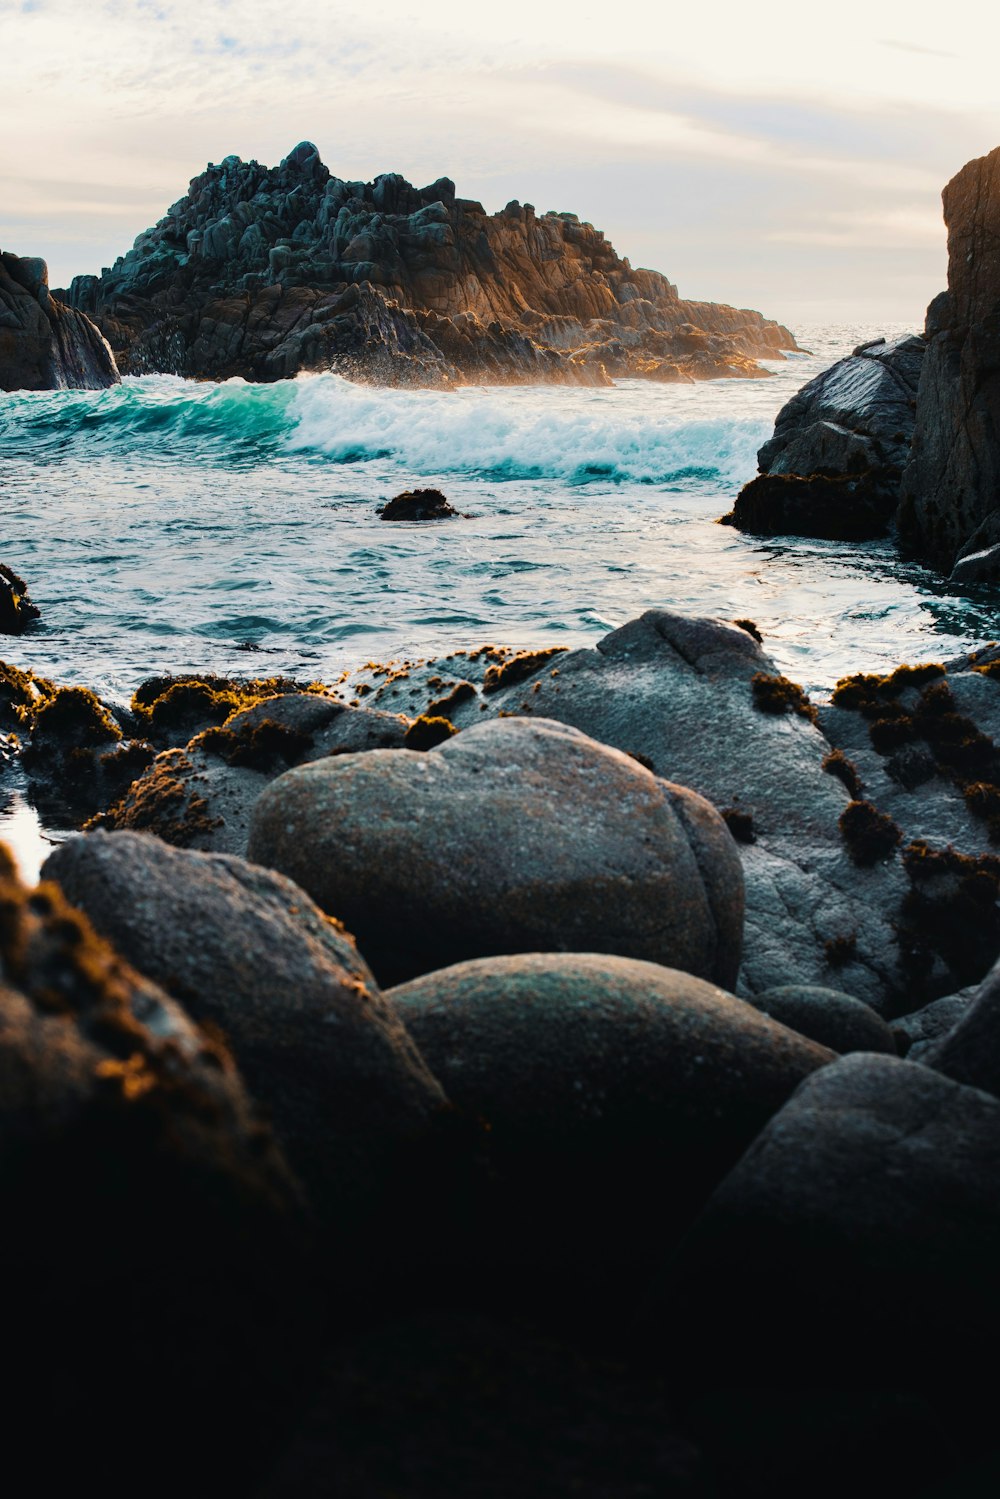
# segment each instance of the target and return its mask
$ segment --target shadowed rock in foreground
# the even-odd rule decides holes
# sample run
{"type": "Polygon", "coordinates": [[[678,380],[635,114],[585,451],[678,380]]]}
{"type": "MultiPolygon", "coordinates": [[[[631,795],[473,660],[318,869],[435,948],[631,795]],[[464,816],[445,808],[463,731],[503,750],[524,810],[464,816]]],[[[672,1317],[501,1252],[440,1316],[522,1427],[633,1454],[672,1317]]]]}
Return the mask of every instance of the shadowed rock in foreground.
{"type": "Polygon", "coordinates": [[[101,389],[119,383],[120,377],[109,345],[90,319],[83,312],[56,299],[49,291],[47,266],[43,259],[20,257],[0,251],[0,390],[101,389]]]}
{"type": "Polygon", "coordinates": [[[303,141],[275,169],[231,155],[193,180],[187,193],[101,277],[77,276],[68,293],[71,304],[95,317],[129,374],[160,371],[198,377],[276,380],[304,370],[328,370],[375,383],[433,385],[472,381],[601,384],[620,374],[667,381],[766,374],[756,362],[798,347],[788,330],[753,311],[680,299],[676,288],[659,272],[632,268],[594,227],[570,213],[537,213],[515,201],[491,216],[476,201],[459,198],[447,177],[417,189],[397,174],[383,174],[369,184],[332,177],[312,144],[303,141]]]}

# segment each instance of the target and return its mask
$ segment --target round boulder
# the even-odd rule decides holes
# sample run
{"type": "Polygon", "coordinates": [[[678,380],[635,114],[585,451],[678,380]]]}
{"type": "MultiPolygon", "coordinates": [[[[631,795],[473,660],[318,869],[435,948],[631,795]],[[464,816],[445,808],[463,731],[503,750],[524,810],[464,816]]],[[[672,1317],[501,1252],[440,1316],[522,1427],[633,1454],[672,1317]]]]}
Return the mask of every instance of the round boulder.
{"type": "Polygon", "coordinates": [[[54,880],[125,957],[182,1002],[193,1017],[221,1029],[254,1095],[268,1108],[281,1141],[324,1218],[336,1217],[341,1241],[395,1194],[393,1185],[446,1100],[391,1005],[384,1000],[350,936],[329,919],[291,881],[236,857],[177,849],[148,834],[97,832],[62,843],[45,862],[44,877],[54,880]]]}
{"type": "Polygon", "coordinates": [[[840,991],[817,986],[794,984],[770,989],[761,994],[747,997],[747,1002],[763,1014],[841,1054],[860,1051],[897,1054],[898,1048],[892,1030],[880,1016],[866,1004],[840,991]]]}
{"type": "Polygon", "coordinates": [[[380,983],[395,983],[471,958],[527,951],[602,951],[658,962],[728,985],[734,981],[740,958],[743,911],[742,869],[736,846],[715,808],[694,793],[657,778],[631,758],[563,725],[544,720],[500,719],[468,729],[428,752],[381,751],[341,756],[292,769],[268,786],[254,806],[247,856],[286,874],[350,927],[380,983]]]}
{"type": "Polygon", "coordinates": [[[455,1105],[486,1124],[493,1166],[501,1182],[500,1207],[485,1217],[483,1237],[491,1252],[573,1266],[656,1262],[685,1222],[805,1077],[834,1059],[833,1053],[757,1013],[737,998],[692,975],[623,957],[573,953],[506,956],[463,963],[397,987],[389,997],[455,1105]]]}

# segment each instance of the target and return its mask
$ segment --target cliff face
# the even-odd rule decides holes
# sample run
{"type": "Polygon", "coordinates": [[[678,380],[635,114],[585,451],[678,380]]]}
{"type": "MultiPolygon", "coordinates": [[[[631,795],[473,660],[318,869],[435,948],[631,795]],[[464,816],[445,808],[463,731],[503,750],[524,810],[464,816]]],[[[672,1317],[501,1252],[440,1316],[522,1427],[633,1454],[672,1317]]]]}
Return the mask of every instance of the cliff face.
{"type": "Polygon", "coordinates": [[[478,202],[458,198],[448,178],[419,189],[392,173],[367,184],[333,178],[310,143],[301,143],[276,169],[230,157],[193,180],[187,194],[102,277],[77,277],[68,294],[71,305],[94,316],[129,373],[160,371],[212,378],[278,379],[303,370],[331,369],[377,382],[433,384],[474,380],[553,380],[601,384],[617,374],[672,380],[765,374],[755,361],[797,347],[788,330],[752,311],[682,300],[664,275],[631,267],[595,228],[566,213],[540,215],[516,202],[490,217],[478,202]]]}
{"type": "Polygon", "coordinates": [[[22,258],[0,251],[0,390],[99,389],[118,383],[120,378],[110,347],[92,321],[80,310],[65,305],[49,294],[47,264],[38,258],[22,258]]]}
{"type": "Polygon", "coordinates": [[[948,290],[930,305],[926,331],[929,343],[917,399],[916,426],[909,462],[903,477],[903,495],[899,518],[901,533],[915,551],[960,580],[1000,579],[1000,153],[1000,148],[967,164],[945,188],[943,195],[949,254],[948,290]]]}

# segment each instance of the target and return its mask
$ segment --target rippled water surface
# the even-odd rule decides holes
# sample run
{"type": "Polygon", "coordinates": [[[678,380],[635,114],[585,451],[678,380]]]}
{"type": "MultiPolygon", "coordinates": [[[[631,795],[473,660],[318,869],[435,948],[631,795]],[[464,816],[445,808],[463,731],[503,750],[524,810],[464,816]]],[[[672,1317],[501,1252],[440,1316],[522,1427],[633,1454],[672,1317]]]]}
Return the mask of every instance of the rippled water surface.
{"type": "Polygon", "coordinates": [[[674,387],[627,381],[611,389],[471,388],[447,392],[367,389],[324,374],[269,386],[196,384],[165,376],[131,380],[112,391],[0,395],[0,558],[27,577],[45,627],[1,647],[5,658],[63,681],[80,681],[122,696],[153,671],[289,672],[322,678],[365,659],[484,641],[588,643],[652,605],[756,619],[781,666],[814,689],[849,671],[953,651],[1000,634],[1000,608],[994,588],[956,596],[928,571],[898,562],[892,545],[753,540],[715,523],[755,469],[755,454],[781,405],[798,386],[865,337],[904,330],[855,327],[799,330],[813,354],[775,365],[771,380],[674,387]],[[467,519],[424,526],[387,525],[374,514],[381,500],[415,484],[441,487],[467,519]]]}

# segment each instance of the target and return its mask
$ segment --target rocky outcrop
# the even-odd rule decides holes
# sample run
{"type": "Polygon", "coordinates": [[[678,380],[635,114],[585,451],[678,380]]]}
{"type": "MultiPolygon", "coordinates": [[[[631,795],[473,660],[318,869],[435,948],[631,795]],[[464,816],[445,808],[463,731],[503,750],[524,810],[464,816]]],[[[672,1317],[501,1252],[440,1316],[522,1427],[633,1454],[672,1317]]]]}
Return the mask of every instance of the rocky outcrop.
{"type": "Polygon", "coordinates": [[[659,962],[731,986],[739,966],[743,917],[743,882],[737,850],[717,813],[698,795],[653,776],[635,761],[561,724],[510,719],[476,725],[426,753],[392,750],[339,756],[289,770],[264,790],[253,809],[248,857],[286,874],[350,927],[380,983],[395,983],[466,959],[528,951],[601,951],[659,962]]]}
{"type": "Polygon", "coordinates": [[[917,553],[945,571],[953,570],[955,581],[1000,580],[1000,250],[1000,151],[999,147],[986,156],[967,163],[943,190],[944,213],[948,229],[948,289],[930,305],[927,320],[928,353],[918,395],[916,431],[909,463],[904,475],[900,525],[903,538],[917,553]]]}
{"type": "Polygon", "coordinates": [[[49,292],[47,264],[40,258],[24,258],[0,251],[0,390],[102,389],[118,383],[120,378],[113,354],[105,338],[84,311],[64,304],[49,292]]]}
{"type": "Polygon", "coordinates": [[[913,435],[918,384],[926,348],[924,339],[910,334],[888,343],[883,339],[862,346],[805,385],[779,412],[773,437],[758,451],[759,476],[743,488],[726,523],[757,536],[787,534],[858,541],[885,534],[899,502],[900,482],[913,435]]]}
{"type": "Polygon", "coordinates": [[[677,289],[660,273],[632,268],[594,227],[570,213],[537,213],[516,201],[492,216],[477,202],[460,198],[446,177],[419,189],[393,173],[366,184],[332,177],[313,145],[304,141],[275,169],[231,156],[193,180],[187,193],[101,277],[76,277],[68,293],[70,303],[96,318],[128,372],[163,371],[198,377],[274,380],[305,370],[330,370],[377,383],[446,384],[467,381],[557,381],[594,384],[622,374],[669,381],[765,374],[756,361],[797,347],[788,330],[752,311],[679,299],[677,289]]]}
{"type": "Polygon", "coordinates": [[[28,586],[21,577],[6,565],[0,563],[0,634],[20,635],[40,617],[40,610],[28,597],[28,586]]]}

